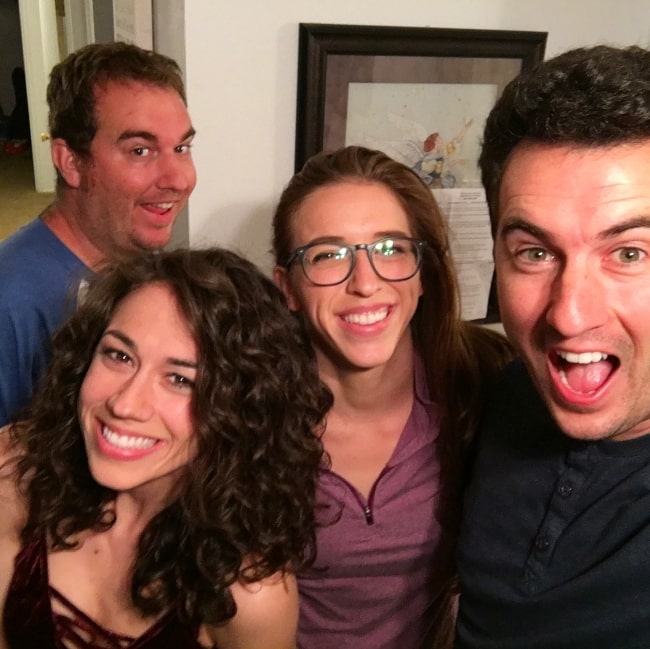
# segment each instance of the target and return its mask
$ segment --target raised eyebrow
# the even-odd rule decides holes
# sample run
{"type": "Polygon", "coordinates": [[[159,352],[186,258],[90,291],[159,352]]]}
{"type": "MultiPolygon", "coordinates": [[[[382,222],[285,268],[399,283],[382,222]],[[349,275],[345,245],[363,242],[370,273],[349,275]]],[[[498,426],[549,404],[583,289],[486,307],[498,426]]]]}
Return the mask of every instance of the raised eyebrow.
{"type": "Polygon", "coordinates": [[[157,142],[157,137],[153,133],[146,131],[142,131],[128,130],[121,133],[118,138],[118,142],[123,141],[131,139],[141,139],[150,142],[157,142]]]}
{"type": "Polygon", "coordinates": [[[102,339],[108,336],[113,336],[119,340],[130,349],[136,351],[137,347],[134,341],[121,331],[112,329],[108,329],[103,333],[102,339]]]}
{"type": "Polygon", "coordinates": [[[550,235],[546,230],[523,219],[517,218],[512,218],[500,229],[500,238],[503,239],[507,238],[512,233],[519,231],[526,233],[544,242],[550,241],[550,235]]]}
{"type": "MultiPolygon", "coordinates": [[[[150,132],[146,131],[127,130],[121,133],[118,138],[118,141],[125,141],[131,139],[140,139],[154,143],[158,140],[157,136],[150,132]]],[[[195,129],[192,127],[187,131],[186,131],[180,139],[181,143],[193,138],[196,133],[195,129]]]]}
{"type": "Polygon", "coordinates": [[[316,238],[299,247],[304,248],[315,245],[322,244],[330,244],[343,246],[348,245],[340,237],[330,236],[325,236],[316,238]]]}
{"type": "Polygon", "coordinates": [[[600,239],[607,239],[615,237],[628,231],[639,228],[650,228],[650,216],[643,216],[639,217],[636,217],[614,226],[604,231],[600,235],[600,239]]]}
{"type": "Polygon", "coordinates": [[[166,360],[169,364],[189,369],[194,369],[194,370],[198,369],[198,364],[195,362],[171,357],[166,360]]]}
{"type": "Polygon", "coordinates": [[[196,133],[196,131],[192,126],[184,135],[181,139],[182,140],[179,141],[184,142],[195,137],[196,133]]]}
{"type": "Polygon", "coordinates": [[[375,242],[383,239],[398,238],[411,238],[411,235],[405,232],[396,230],[394,231],[387,231],[379,232],[375,233],[375,242]]]}
{"type": "MultiPolygon", "coordinates": [[[[322,244],[331,244],[354,247],[355,244],[348,244],[341,237],[329,236],[317,238],[300,247],[303,248],[313,245],[322,244]]],[[[410,235],[401,231],[387,231],[385,232],[379,232],[374,235],[373,241],[369,242],[362,242],[365,243],[371,243],[385,239],[394,238],[410,238],[410,235]]]]}

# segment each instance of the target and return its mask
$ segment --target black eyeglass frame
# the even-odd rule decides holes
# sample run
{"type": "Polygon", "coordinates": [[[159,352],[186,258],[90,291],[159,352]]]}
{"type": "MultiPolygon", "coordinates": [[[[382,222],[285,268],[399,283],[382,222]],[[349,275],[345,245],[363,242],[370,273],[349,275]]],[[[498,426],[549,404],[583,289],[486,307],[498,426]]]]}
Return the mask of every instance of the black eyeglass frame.
{"type": "Polygon", "coordinates": [[[334,286],[343,283],[349,279],[353,272],[356,265],[357,253],[358,250],[365,250],[371,267],[376,275],[384,281],[395,282],[407,281],[416,275],[419,271],[421,267],[423,258],[422,249],[427,246],[427,241],[404,236],[397,237],[383,237],[371,243],[347,244],[332,243],[340,248],[344,248],[350,251],[352,259],[349,270],[345,276],[340,280],[336,282],[321,283],[315,281],[309,277],[304,265],[304,255],[310,249],[316,246],[323,245],[323,242],[311,243],[295,249],[289,256],[284,266],[288,270],[295,260],[299,258],[302,271],[306,278],[316,286],[334,286]],[[408,241],[415,245],[416,257],[416,264],[413,273],[404,278],[396,279],[390,279],[383,276],[375,267],[371,253],[377,245],[390,240],[408,241]]]}

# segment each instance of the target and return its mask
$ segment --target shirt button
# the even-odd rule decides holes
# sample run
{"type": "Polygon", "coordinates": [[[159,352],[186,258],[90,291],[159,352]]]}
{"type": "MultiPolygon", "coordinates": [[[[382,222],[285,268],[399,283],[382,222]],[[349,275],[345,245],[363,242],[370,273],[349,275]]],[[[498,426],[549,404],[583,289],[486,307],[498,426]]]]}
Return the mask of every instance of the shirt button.
{"type": "Polygon", "coordinates": [[[543,552],[549,549],[550,544],[550,540],[545,536],[541,536],[536,539],[535,544],[536,549],[540,552],[543,552]]]}
{"type": "Polygon", "coordinates": [[[557,489],[557,493],[562,497],[567,498],[572,495],[573,489],[572,485],[568,482],[564,482],[559,485],[557,489]]]}

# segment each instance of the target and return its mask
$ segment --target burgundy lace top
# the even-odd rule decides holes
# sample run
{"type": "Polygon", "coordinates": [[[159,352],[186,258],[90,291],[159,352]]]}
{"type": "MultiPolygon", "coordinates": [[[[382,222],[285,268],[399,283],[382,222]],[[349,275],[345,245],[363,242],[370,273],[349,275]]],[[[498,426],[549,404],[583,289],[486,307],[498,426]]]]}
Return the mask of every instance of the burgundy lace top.
{"type": "Polygon", "coordinates": [[[21,549],[16,558],[14,572],[8,591],[2,619],[5,637],[11,649],[200,649],[201,645],[197,641],[198,630],[182,624],[172,612],[165,615],[141,636],[133,638],[111,632],[100,626],[49,585],[47,562],[47,552],[45,540],[38,537],[21,549]],[[65,613],[53,613],[51,601],[57,600],[57,609],[65,613]]]}

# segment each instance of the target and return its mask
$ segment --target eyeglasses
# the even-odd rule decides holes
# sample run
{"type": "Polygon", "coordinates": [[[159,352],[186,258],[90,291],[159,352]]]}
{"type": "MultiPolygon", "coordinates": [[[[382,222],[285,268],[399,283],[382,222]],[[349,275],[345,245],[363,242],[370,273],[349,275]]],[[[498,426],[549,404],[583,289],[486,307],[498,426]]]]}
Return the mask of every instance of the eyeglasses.
{"type": "Polygon", "coordinates": [[[407,237],[385,237],[372,243],[351,245],[335,243],[315,243],[300,247],[291,253],[286,263],[287,269],[298,257],[306,277],[314,284],[320,286],[332,286],[346,281],[352,273],[356,262],[357,250],[365,250],[373,271],[383,280],[394,282],[408,280],[418,272],[422,261],[422,250],[427,242],[407,237]]]}

